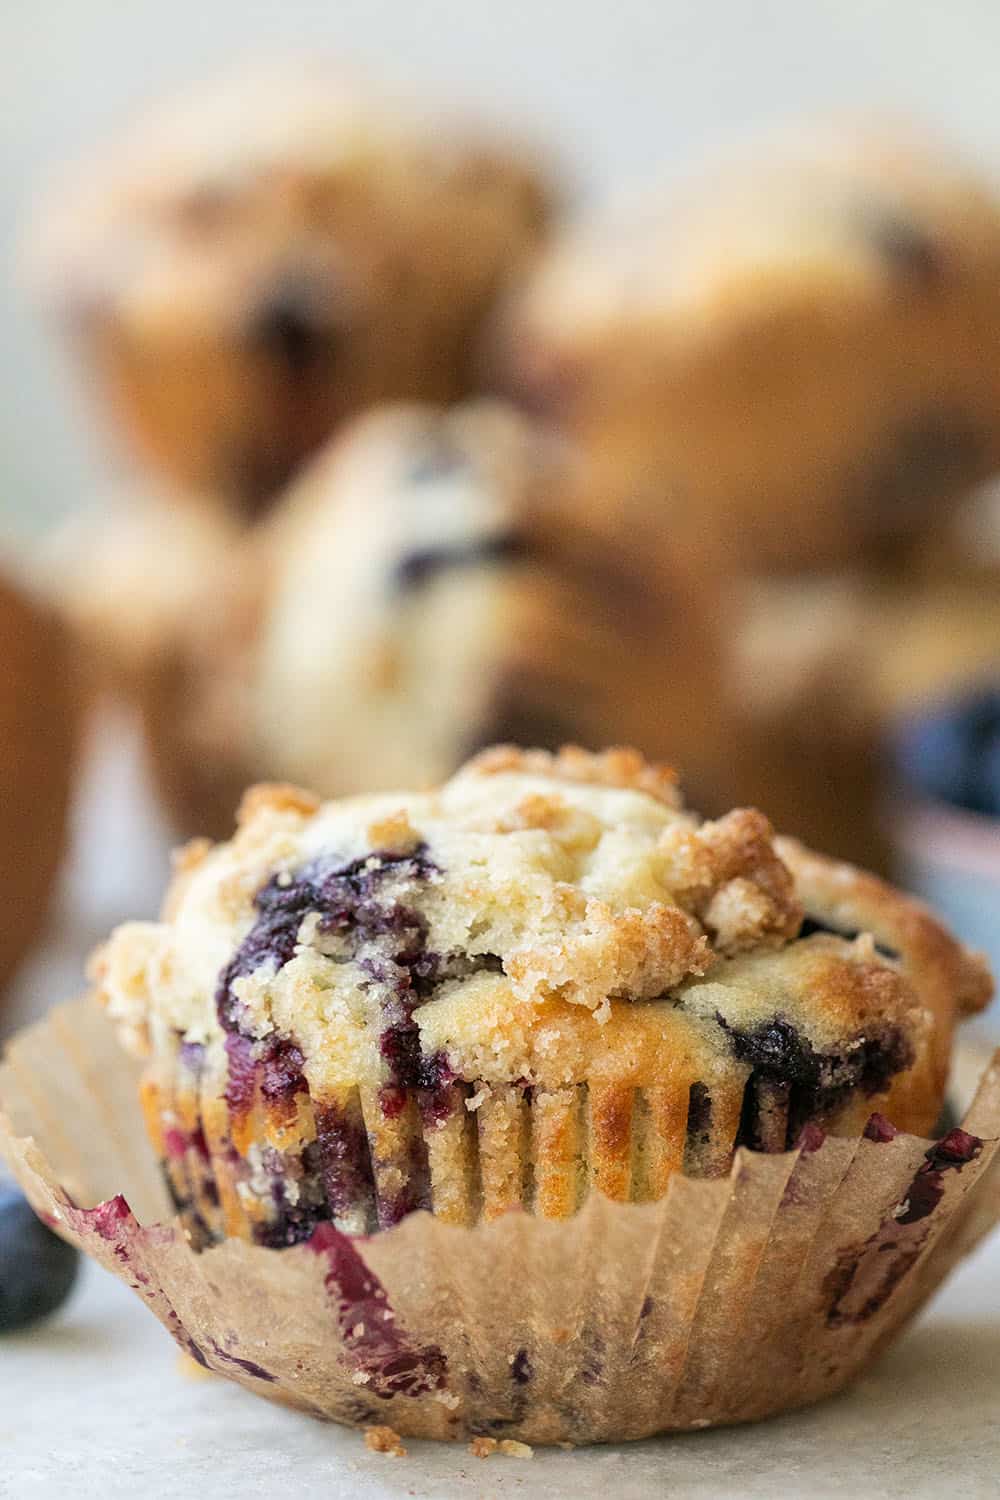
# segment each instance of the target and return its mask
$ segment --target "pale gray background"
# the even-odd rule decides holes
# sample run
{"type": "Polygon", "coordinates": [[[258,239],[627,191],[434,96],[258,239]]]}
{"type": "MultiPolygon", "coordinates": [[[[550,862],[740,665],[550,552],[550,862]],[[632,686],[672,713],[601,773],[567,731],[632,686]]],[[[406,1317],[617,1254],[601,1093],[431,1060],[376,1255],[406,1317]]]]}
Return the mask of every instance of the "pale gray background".
{"type": "Polygon", "coordinates": [[[103,485],[107,471],[71,383],[14,283],[11,265],[16,228],[37,182],[52,167],[109,132],[153,93],[246,52],[323,47],[357,60],[389,79],[471,102],[493,119],[516,123],[563,152],[585,190],[679,168],[712,143],[755,127],[836,108],[883,108],[935,123],[1000,171],[1000,4],[993,0],[532,0],[100,0],[0,0],[0,535],[39,526],[103,485]]]}

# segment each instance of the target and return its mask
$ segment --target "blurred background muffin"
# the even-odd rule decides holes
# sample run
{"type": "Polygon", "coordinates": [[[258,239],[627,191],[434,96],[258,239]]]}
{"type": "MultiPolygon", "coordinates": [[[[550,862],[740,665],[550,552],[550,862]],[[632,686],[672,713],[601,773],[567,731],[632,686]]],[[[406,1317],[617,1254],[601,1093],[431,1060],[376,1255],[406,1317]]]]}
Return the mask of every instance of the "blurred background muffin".
{"type": "Polygon", "coordinates": [[[684,574],[653,566],[624,539],[597,538],[577,525],[563,452],[532,423],[502,402],[479,401],[446,408],[422,404],[387,406],[355,420],[281,497],[269,521],[247,536],[214,517],[154,504],[92,528],[85,545],[72,548],[62,599],[91,660],[106,663],[105,681],[140,707],[156,781],[178,829],[188,833],[228,833],[242,786],[263,775],[299,781],[332,796],[440,782],[478,747],[503,740],[554,749],[566,742],[600,743],[630,735],[664,756],[696,758],[698,788],[717,801],[727,785],[723,647],[711,598],[684,574]]]}
{"type": "Polygon", "coordinates": [[[147,770],[173,824],[182,831],[226,832],[246,780],[240,761],[241,747],[227,742],[226,733],[205,722],[207,707],[196,690],[196,641],[215,654],[224,652],[220,629],[236,630],[236,618],[226,595],[247,574],[240,548],[243,530],[231,516],[211,506],[177,506],[171,495],[152,488],[124,496],[102,511],[89,510],[58,529],[39,572],[72,639],[75,664],[95,709],[113,700],[127,705],[137,721],[147,770]]]}
{"type": "Polygon", "coordinates": [[[79,706],[78,690],[72,676],[68,644],[57,622],[6,573],[0,577],[0,743],[0,881],[4,893],[0,918],[0,1007],[6,985],[42,931],[51,906],[56,877],[67,839],[70,788],[79,706]]]}
{"type": "Polygon", "coordinates": [[[752,143],[673,191],[651,192],[592,216],[556,240],[512,310],[500,347],[513,393],[580,444],[586,455],[589,497],[598,513],[656,507],[668,543],[709,539],[743,572],[854,564],[912,544],[943,510],[995,467],[1000,449],[1000,382],[997,377],[1000,202],[985,181],[931,142],[844,123],[752,143]]]}
{"type": "Polygon", "coordinates": [[[37,254],[41,282],[85,361],[85,370],[139,456],[184,491],[211,496],[244,521],[259,516],[305,457],[346,417],[377,400],[405,397],[455,399],[474,383],[476,335],[495,298],[538,244],[550,212],[550,188],[531,162],[420,108],[399,106],[342,69],[305,59],[302,63],[244,68],[189,91],[137,125],[51,199],[37,254]]]}

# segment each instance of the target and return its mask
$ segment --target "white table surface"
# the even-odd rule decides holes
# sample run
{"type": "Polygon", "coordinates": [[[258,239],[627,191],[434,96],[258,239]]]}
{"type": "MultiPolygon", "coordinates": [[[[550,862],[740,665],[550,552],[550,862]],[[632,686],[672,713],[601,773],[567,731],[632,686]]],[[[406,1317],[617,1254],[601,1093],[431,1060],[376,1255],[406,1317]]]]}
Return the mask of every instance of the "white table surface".
{"type": "Polygon", "coordinates": [[[619,1500],[724,1500],[728,1497],[858,1497],[863,1500],[939,1500],[951,1494],[974,1500],[1000,1494],[1000,1239],[966,1263],[923,1319],[853,1391],[813,1409],[751,1427],[664,1438],[625,1446],[566,1451],[537,1449],[533,1459],[471,1457],[465,1446],[409,1442],[407,1458],[397,1459],[366,1451],[360,1435],[271,1405],[227,1381],[182,1374],[175,1345],[133,1294],[91,1263],[66,1308],[48,1326],[0,1343],[0,1495],[11,1500],[111,1500],[133,1494],[147,1500],[248,1500],[279,1495],[290,1500],[386,1500],[390,1497],[532,1497],[619,1500]]]}
{"type": "MultiPolygon", "coordinates": [[[[1000,1496],[1000,1233],[960,1269],[921,1320],[856,1389],[819,1407],[752,1427],[571,1452],[539,1449],[530,1461],[495,1455],[481,1462],[463,1446],[409,1443],[405,1460],[369,1453],[358,1435],[270,1405],[229,1382],[182,1373],[174,1343],[131,1292],[89,1262],[68,1304],[52,1321],[29,1333],[0,1339],[0,1497],[4,1500],[110,1500],[134,1495],[142,1500],[247,1500],[280,1495],[285,1500],[387,1500],[391,1497],[532,1497],[616,1500],[733,1500],[850,1496],[858,1500],[933,1500],[956,1494],[967,1500],[1000,1496]]],[[[149,915],[165,868],[164,831],[156,826],[128,738],[118,724],[113,755],[104,747],[91,763],[77,817],[77,837],[53,939],[26,969],[4,1020],[23,1019],[80,988],[83,952],[122,915],[149,915]]]]}

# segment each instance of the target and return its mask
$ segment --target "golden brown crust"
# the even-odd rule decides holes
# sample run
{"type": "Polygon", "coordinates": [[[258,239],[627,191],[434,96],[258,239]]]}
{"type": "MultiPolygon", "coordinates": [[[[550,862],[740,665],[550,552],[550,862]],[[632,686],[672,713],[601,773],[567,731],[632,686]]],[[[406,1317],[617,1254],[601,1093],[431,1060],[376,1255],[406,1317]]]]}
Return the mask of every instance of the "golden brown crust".
{"type": "Polygon", "coordinates": [[[797,934],[802,914],[791,876],[774,849],[774,831],[766,818],[754,809],[738,809],[693,831],[678,825],[665,831],[660,844],[670,863],[670,881],[676,893],[704,923],[719,951],[728,953],[769,940],[779,944],[797,934]]]}
{"type": "Polygon", "coordinates": [[[289,783],[260,783],[248,788],[244,793],[237,810],[236,823],[238,828],[242,828],[257,819],[263,810],[278,812],[291,812],[307,816],[316,812],[320,805],[320,799],[312,793],[289,783]]]}
{"type": "Polygon", "coordinates": [[[550,776],[572,782],[632,789],[643,792],[672,807],[680,806],[678,776],[674,768],[663,763],[651,763],[639,752],[631,748],[617,747],[594,753],[575,745],[563,745],[555,752],[525,749],[512,745],[499,745],[483,751],[467,763],[469,769],[487,775],[513,771],[550,776]]]}
{"type": "Polygon", "coordinates": [[[944,1095],[949,1070],[954,1028],[959,1019],[983,1009],[994,993],[994,981],[984,956],[963,947],[920,900],[904,895],[875,876],[811,852],[793,840],[779,838],[777,845],[780,855],[792,871],[807,913],[840,930],[870,933],[875,942],[898,955],[902,972],[933,1019],[926,1062],[899,1081],[889,1104],[901,1118],[909,1116],[916,1121],[915,1130],[930,1131],[944,1095]]]}
{"type": "Polygon", "coordinates": [[[940,993],[938,1010],[954,1009],[958,1015],[971,1015],[983,1009],[994,994],[994,982],[985,957],[962,946],[923,902],[903,893],[872,874],[812,852],[793,839],[778,837],[774,843],[778,854],[791,871],[805,910],[827,917],[832,925],[847,930],[869,932],[880,942],[902,954],[905,965],[919,975],[919,988],[926,993],[928,985],[940,993]]]}

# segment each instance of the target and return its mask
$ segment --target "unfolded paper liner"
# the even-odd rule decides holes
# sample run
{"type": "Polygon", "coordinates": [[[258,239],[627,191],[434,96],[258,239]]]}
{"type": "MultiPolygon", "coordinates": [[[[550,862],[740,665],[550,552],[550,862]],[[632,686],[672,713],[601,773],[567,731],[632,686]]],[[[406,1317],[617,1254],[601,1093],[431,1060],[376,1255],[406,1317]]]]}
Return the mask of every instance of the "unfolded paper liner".
{"type": "Polygon", "coordinates": [[[766,1156],[740,1150],[728,1179],[694,1180],[675,1174],[662,1201],[641,1205],[613,1203],[594,1192],[575,1219],[549,1223],[519,1211],[467,1230],[418,1213],[372,1238],[350,1239],[321,1224],[309,1244],[277,1252],[232,1239],[197,1255],[174,1220],[141,1120],[135,1074],[97,1003],[87,999],[61,1007],[15,1039],[0,1070],[0,1148],[36,1209],[64,1235],[133,1287],[183,1348],[206,1366],[269,1398],[321,1417],[354,1424],[388,1424],[404,1435],[450,1438],[484,1434],[536,1443],[633,1439],[659,1432],[752,1420],[816,1401],[849,1383],[908,1321],[953,1267],[1000,1218],[1000,1052],[990,1063],[963,1125],[983,1142],[976,1156],[960,1165],[926,1160],[929,1142],[902,1134],[887,1142],[829,1137],[818,1149],[766,1156]]]}

